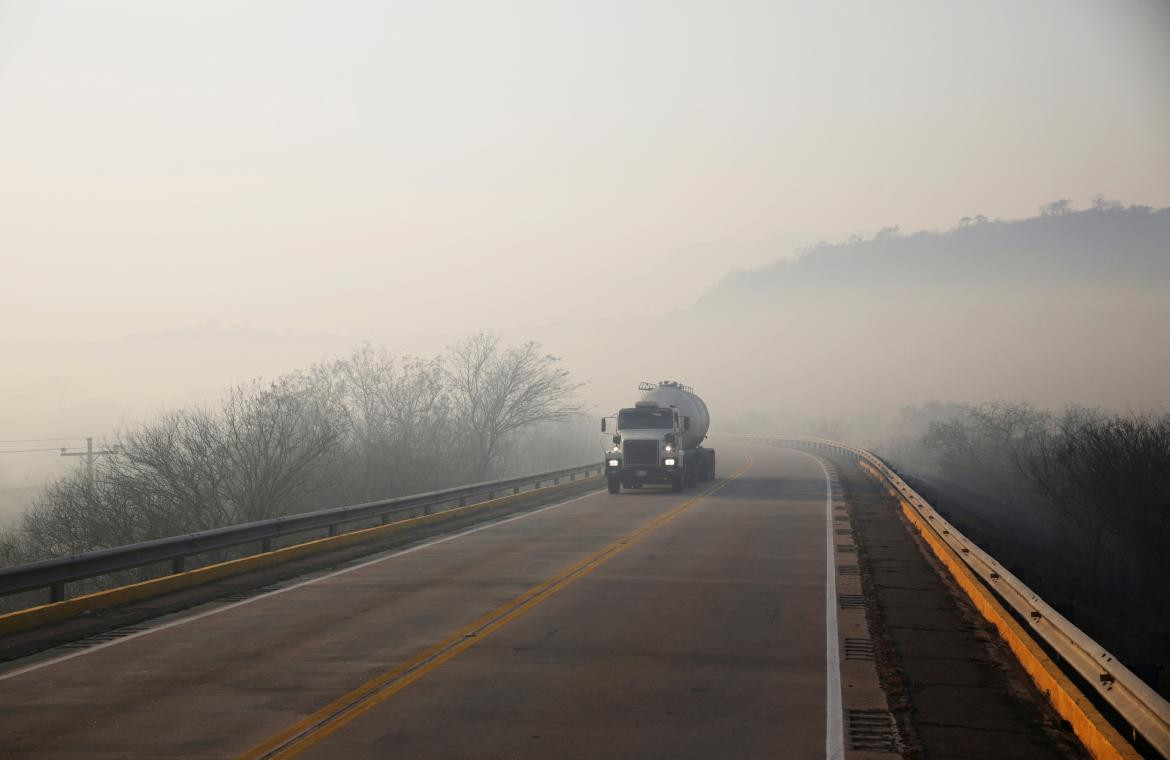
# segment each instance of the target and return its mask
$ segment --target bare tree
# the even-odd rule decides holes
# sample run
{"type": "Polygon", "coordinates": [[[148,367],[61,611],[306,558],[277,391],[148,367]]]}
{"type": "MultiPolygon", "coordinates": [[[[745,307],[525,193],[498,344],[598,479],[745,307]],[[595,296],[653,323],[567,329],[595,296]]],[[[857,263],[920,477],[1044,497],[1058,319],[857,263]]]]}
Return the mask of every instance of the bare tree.
{"type": "Polygon", "coordinates": [[[457,423],[471,442],[475,477],[485,480],[518,431],[541,422],[563,420],[583,409],[574,396],[580,384],[571,382],[567,371],[557,366],[559,359],[542,351],[538,343],[530,342],[511,348],[501,348],[499,336],[484,332],[480,332],[452,346],[445,357],[443,368],[449,386],[457,423]]]}
{"type": "Polygon", "coordinates": [[[1056,431],[1039,442],[1028,460],[1027,472],[1030,479],[1045,496],[1057,514],[1080,530],[1090,551],[1093,579],[1099,579],[1103,557],[1114,554],[1142,566],[1141,579],[1158,583],[1165,594],[1166,576],[1163,568],[1166,544],[1170,543],[1170,416],[1107,415],[1097,410],[1072,407],[1060,418],[1056,431]],[[1125,550],[1120,553],[1107,551],[1115,539],[1125,550]]]}
{"type": "Polygon", "coordinates": [[[313,393],[309,381],[301,375],[289,375],[267,388],[256,385],[234,388],[222,406],[222,452],[226,461],[226,486],[233,505],[236,519],[240,521],[260,520],[304,510],[315,493],[327,485],[330,474],[337,470],[332,465],[340,432],[336,409],[313,393]]]}
{"type": "Polygon", "coordinates": [[[312,375],[319,393],[334,399],[343,419],[344,435],[341,497],[347,500],[381,498],[453,484],[468,473],[459,443],[460,438],[453,424],[445,379],[438,361],[407,357],[399,359],[365,344],[343,359],[314,367],[312,375]]]}
{"type": "Polygon", "coordinates": [[[4,531],[0,533],[0,567],[4,567],[10,565],[23,561],[25,552],[20,545],[19,535],[14,531],[4,531]]]}
{"type": "Polygon", "coordinates": [[[217,412],[194,408],[173,412],[124,433],[119,455],[100,459],[93,469],[83,468],[49,486],[37,504],[24,518],[25,533],[36,556],[57,556],[302,511],[312,504],[313,496],[330,482],[339,430],[335,412],[318,401],[303,377],[293,375],[267,386],[255,384],[233,388],[217,412]]]}
{"type": "Polygon", "coordinates": [[[1077,444],[1080,429],[1103,417],[1095,410],[1069,408],[1056,423],[1055,428],[1035,437],[1028,452],[1019,459],[1023,474],[1044,498],[1058,525],[1065,530],[1071,529],[1078,535],[1080,548],[1090,558],[1089,573],[1094,583],[1100,580],[1102,559],[1116,528],[1107,512],[1101,509],[1092,496],[1083,491],[1075,473],[1085,462],[1077,444]]]}
{"type": "Polygon", "coordinates": [[[603,445],[595,416],[579,412],[565,419],[538,423],[518,432],[514,443],[499,464],[500,476],[518,475],[563,468],[597,460],[603,445]]]}
{"type": "Polygon", "coordinates": [[[218,407],[180,409],[123,432],[118,452],[51,484],[22,520],[21,532],[0,536],[0,560],[13,562],[68,554],[300,512],[306,509],[428,490],[484,478],[501,467],[528,469],[576,463],[596,454],[586,442],[596,434],[581,419],[568,373],[534,343],[503,349],[496,337],[482,332],[454,346],[444,359],[397,358],[366,345],[344,358],[266,384],[257,382],[233,388],[218,407]]]}
{"type": "Polygon", "coordinates": [[[934,452],[942,473],[956,482],[973,485],[977,481],[992,477],[999,487],[1010,489],[1023,478],[1022,458],[1032,445],[1052,424],[1051,415],[1029,404],[998,401],[975,406],[961,406],[956,414],[931,422],[922,442],[934,452]]]}

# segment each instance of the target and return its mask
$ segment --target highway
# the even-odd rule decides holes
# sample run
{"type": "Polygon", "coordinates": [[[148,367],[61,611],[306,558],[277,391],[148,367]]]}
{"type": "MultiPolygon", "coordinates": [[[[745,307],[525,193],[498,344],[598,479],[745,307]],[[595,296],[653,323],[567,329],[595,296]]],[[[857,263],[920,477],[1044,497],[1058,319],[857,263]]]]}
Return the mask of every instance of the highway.
{"type": "Polygon", "coordinates": [[[842,753],[836,646],[835,613],[827,615],[832,548],[827,473],[813,456],[788,450],[743,445],[720,450],[718,481],[680,494],[648,488],[615,496],[599,491],[288,583],[262,595],[196,607],[95,647],[56,650],[3,665],[0,674],[0,752],[10,757],[573,757],[827,757],[842,753]]]}

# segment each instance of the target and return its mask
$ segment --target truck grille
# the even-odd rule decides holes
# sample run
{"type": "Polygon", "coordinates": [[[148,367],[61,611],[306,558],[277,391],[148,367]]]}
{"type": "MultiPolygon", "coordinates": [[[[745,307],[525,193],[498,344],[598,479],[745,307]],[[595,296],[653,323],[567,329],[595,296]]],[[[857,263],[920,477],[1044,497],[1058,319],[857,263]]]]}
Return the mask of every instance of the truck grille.
{"type": "Polygon", "coordinates": [[[654,440],[632,440],[626,442],[623,448],[626,465],[658,465],[658,442],[654,440]]]}

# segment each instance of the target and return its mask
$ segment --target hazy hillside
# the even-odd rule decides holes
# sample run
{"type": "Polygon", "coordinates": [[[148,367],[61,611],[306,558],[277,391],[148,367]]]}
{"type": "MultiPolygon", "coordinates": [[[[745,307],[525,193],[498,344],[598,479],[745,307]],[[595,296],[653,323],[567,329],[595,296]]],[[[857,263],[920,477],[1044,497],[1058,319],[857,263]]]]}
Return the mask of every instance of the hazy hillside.
{"type": "Polygon", "coordinates": [[[901,233],[895,228],[887,228],[871,239],[853,239],[839,244],[821,243],[793,259],[780,260],[764,268],[729,275],[695,304],[699,310],[784,298],[796,288],[894,284],[1018,285],[1023,283],[1068,284],[1091,279],[1098,285],[1170,282],[1170,208],[1128,207],[1100,199],[1089,210],[1075,211],[1065,202],[1050,204],[1040,216],[1022,220],[1001,221],[975,217],[963,219],[956,228],[942,232],[901,233]]]}
{"type": "MultiPolygon", "coordinates": [[[[597,315],[533,315],[533,325],[504,332],[509,341],[537,340],[564,359],[574,377],[587,383],[580,394],[597,417],[632,401],[638,380],[680,379],[700,390],[714,411],[715,428],[798,431],[833,422],[850,441],[884,443],[901,407],[935,400],[980,403],[993,398],[1026,399],[1055,409],[1072,402],[1118,409],[1170,409],[1170,349],[1165,338],[1170,319],[1170,210],[1101,203],[1083,212],[1054,206],[1048,214],[1017,221],[968,220],[948,232],[882,233],[871,239],[817,245],[804,255],[716,281],[717,261],[708,294],[687,311],[642,316],[608,300],[597,315]]],[[[329,356],[342,355],[366,338],[397,353],[434,356],[460,335],[442,335],[389,309],[385,318],[354,334],[267,329],[210,322],[177,331],[147,332],[117,340],[0,343],[7,371],[0,379],[0,428],[6,440],[111,434],[166,407],[214,401],[228,386],[257,377],[270,378],[329,356]]],[[[0,464],[0,519],[22,509],[45,478],[77,464],[50,451],[2,457],[0,464]]],[[[469,314],[469,328],[492,325],[469,314]]],[[[45,446],[81,444],[80,439],[45,446]]]]}
{"type": "Polygon", "coordinates": [[[719,420],[756,419],[755,427],[796,430],[831,421],[852,441],[879,443],[889,435],[899,407],[940,400],[977,403],[992,399],[1025,399],[1056,408],[1072,402],[1120,410],[1170,410],[1170,347],[1165,338],[1170,319],[1170,208],[1125,207],[1099,199],[1089,210],[1076,211],[1058,202],[1034,218],[1012,221],[966,219],[949,231],[906,234],[890,229],[869,238],[816,246],[796,257],[725,277],[674,323],[686,343],[638,350],[618,363],[627,375],[633,363],[646,376],[682,374],[721,412],[719,420]]]}

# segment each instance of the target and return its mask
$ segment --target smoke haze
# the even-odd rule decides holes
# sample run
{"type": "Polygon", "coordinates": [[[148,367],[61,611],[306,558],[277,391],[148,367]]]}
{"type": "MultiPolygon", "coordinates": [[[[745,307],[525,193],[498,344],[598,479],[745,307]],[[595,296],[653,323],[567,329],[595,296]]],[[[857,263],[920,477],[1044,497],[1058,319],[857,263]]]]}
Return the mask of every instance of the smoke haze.
{"type": "MultiPolygon", "coordinates": [[[[500,330],[508,341],[540,340],[585,385],[580,394],[597,416],[632,401],[638,380],[679,379],[708,399],[716,429],[797,430],[835,419],[858,444],[881,439],[902,405],[1022,397],[1050,407],[1072,402],[1121,409],[1165,409],[1170,403],[1170,211],[1170,11],[1162,2],[1076,2],[851,4],[721,3],[427,4],[277,3],[171,5],[137,2],[0,4],[0,439],[27,448],[80,445],[171,407],[215,402],[232,383],[290,372],[368,341],[398,354],[433,356],[477,329],[500,330]]],[[[0,456],[0,510],[11,510],[47,476],[77,464],[50,451],[0,456]]]]}

